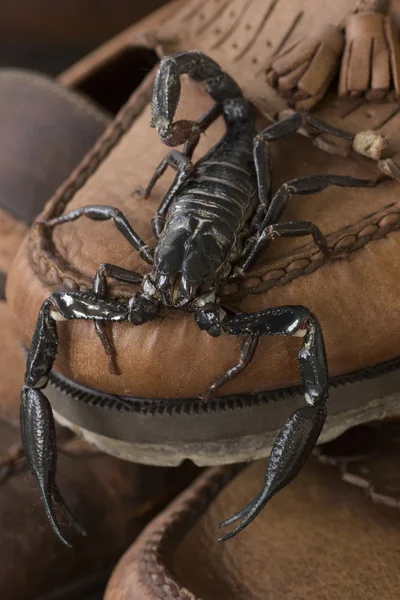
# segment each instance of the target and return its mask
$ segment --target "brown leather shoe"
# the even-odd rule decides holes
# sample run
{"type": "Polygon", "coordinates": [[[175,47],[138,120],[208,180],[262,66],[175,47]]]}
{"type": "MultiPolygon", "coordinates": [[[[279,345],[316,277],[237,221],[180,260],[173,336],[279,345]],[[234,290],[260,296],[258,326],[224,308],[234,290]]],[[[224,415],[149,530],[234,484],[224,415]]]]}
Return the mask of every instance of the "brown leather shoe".
{"type": "MultiPolygon", "coordinates": [[[[47,390],[57,418],[108,452],[149,464],[176,464],[188,456],[200,464],[229,462],[266,456],[282,422],[303,401],[295,360],[298,349],[295,339],[273,340],[263,338],[249,369],[221,389],[222,396],[206,404],[196,398],[223,372],[237,362],[240,342],[226,335],[214,340],[196,327],[192,315],[170,314],[138,328],[124,322],[111,327],[121,376],[109,373],[107,359],[91,322],[60,323],[60,351],[51,377],[54,387],[47,390]]],[[[398,412],[398,330],[393,312],[386,307],[396,307],[399,294],[395,265],[398,244],[397,181],[386,181],[374,189],[341,190],[333,187],[302,202],[292,200],[284,218],[315,221],[326,235],[332,254],[328,261],[314,245],[298,241],[278,240],[244,279],[220,290],[223,297],[245,313],[297,302],[310,308],[319,318],[325,335],[331,379],[330,414],[321,440],[333,437],[355,423],[378,418],[388,411],[398,412]]],[[[147,201],[131,195],[135,188],[146,185],[165,152],[154,130],[149,129],[153,73],[141,84],[86,160],[52,199],[41,218],[48,220],[66,211],[93,203],[114,206],[124,212],[144,241],[152,243],[150,221],[171,179],[166,177],[160,181],[147,201]]],[[[89,291],[92,287],[94,274],[102,263],[114,263],[145,274],[147,267],[109,223],[95,224],[80,220],[56,227],[52,233],[42,223],[36,223],[18,256],[9,283],[9,299],[20,321],[22,339],[29,345],[40,305],[56,289],[89,291]],[[28,306],[23,291],[29,283],[33,301],[28,306]]],[[[272,153],[274,188],[291,178],[318,173],[335,173],[374,179],[378,172],[371,161],[355,155],[348,159],[321,153],[310,140],[300,137],[273,144],[272,153]]],[[[180,116],[199,115],[212,105],[209,98],[198,87],[184,83],[180,116]]],[[[359,130],[370,126],[370,103],[342,119],[342,129],[359,130]]],[[[388,131],[394,147],[398,136],[395,114],[389,126],[383,122],[389,106],[374,104],[374,125],[388,131]]],[[[222,135],[223,124],[218,120],[200,142],[199,157],[222,135]]],[[[136,290],[119,284],[111,287],[111,297],[128,299],[136,290]]],[[[259,78],[250,83],[246,74],[238,79],[252,99],[258,92],[259,78]]],[[[131,32],[131,44],[147,38],[150,30],[140,26],[131,32]]],[[[337,104],[324,106],[327,118],[337,119],[337,104]]],[[[175,25],[192,17],[186,12],[177,14],[175,25]]],[[[219,60],[219,51],[210,51],[219,60]]]]}
{"type": "MultiPolygon", "coordinates": [[[[237,538],[222,544],[217,542],[212,532],[214,523],[219,522],[256,494],[264,467],[258,462],[247,468],[232,480],[234,468],[215,468],[205,473],[146,528],[137,541],[122,558],[108,583],[105,600],[188,600],[242,600],[269,599],[305,600],[309,598],[330,600],[362,598],[366,600],[393,600],[400,585],[400,513],[393,508],[373,504],[363,492],[341,481],[335,470],[310,461],[295,482],[274,499],[258,521],[237,538]]],[[[373,453],[363,455],[363,478],[377,479],[374,465],[379,456],[381,465],[380,478],[382,483],[386,481],[392,497],[399,496],[399,424],[395,430],[392,425],[380,432],[387,442],[384,455],[382,441],[373,453]],[[398,468],[395,478],[393,468],[396,463],[398,468]],[[389,452],[388,436],[393,442],[389,452]]]]}
{"type": "Polygon", "coordinates": [[[75,549],[69,550],[61,545],[49,527],[35,487],[22,454],[19,426],[19,396],[25,365],[14,317],[4,301],[4,281],[12,259],[35,214],[96,141],[108,122],[108,116],[79,95],[42,76],[16,71],[0,71],[0,122],[2,134],[0,142],[0,473],[0,597],[9,600],[33,600],[37,598],[95,598],[99,598],[112,566],[142,528],[191,479],[193,468],[165,469],[138,466],[104,455],[86,443],[77,439],[69,430],[58,427],[60,459],[59,481],[73,510],[85,523],[88,535],[85,539],[66,530],[75,549]]]}

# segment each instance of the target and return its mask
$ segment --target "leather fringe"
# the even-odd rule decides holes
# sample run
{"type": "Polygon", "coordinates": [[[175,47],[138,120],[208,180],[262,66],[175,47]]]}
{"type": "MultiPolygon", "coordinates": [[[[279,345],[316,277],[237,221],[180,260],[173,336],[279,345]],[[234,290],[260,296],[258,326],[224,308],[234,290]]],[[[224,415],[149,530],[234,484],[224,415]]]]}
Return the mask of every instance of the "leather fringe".
{"type": "Polygon", "coordinates": [[[344,97],[364,97],[370,101],[392,101],[400,99],[400,39],[393,20],[387,13],[388,0],[360,0],[356,8],[347,18],[344,26],[325,25],[319,28],[315,34],[304,38],[288,49],[274,57],[267,71],[267,80],[289,104],[295,110],[310,110],[324,95],[340,68],[339,86],[338,95],[344,97]]]}
{"type": "Polygon", "coordinates": [[[267,72],[267,80],[289,104],[293,109],[305,111],[310,110],[324,95],[339,69],[340,58],[344,47],[344,36],[340,28],[332,25],[324,25],[312,36],[307,36],[290,48],[277,56],[272,62],[267,72]]]}
{"type": "Polygon", "coordinates": [[[368,100],[375,101],[395,100],[399,97],[400,87],[399,83],[400,75],[400,47],[399,38],[392,19],[382,13],[374,11],[375,12],[357,12],[348,18],[346,24],[346,43],[342,61],[339,85],[339,96],[364,97],[368,100]]]}

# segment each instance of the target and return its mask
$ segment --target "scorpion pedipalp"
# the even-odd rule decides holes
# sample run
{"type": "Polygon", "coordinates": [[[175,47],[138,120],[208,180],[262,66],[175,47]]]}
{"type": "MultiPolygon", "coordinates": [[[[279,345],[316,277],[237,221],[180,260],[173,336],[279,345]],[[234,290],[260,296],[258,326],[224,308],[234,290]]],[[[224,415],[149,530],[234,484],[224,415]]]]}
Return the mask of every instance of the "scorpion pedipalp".
{"type": "Polygon", "coordinates": [[[324,343],[321,329],[317,320],[308,310],[301,306],[288,306],[263,310],[256,313],[240,314],[224,322],[223,326],[225,331],[238,334],[240,329],[248,335],[291,335],[303,337],[303,343],[298,354],[299,368],[304,387],[305,397],[308,405],[297,409],[288,419],[276,439],[270,454],[263,488],[260,494],[243,509],[220,524],[221,528],[242,519],[241,523],[219,539],[225,541],[233,537],[250,524],[274,495],[291,482],[298,473],[314,448],[325,422],[327,412],[326,403],[328,396],[328,378],[324,343]]]}
{"type": "Polygon", "coordinates": [[[64,545],[71,548],[71,545],[61,531],[55,514],[54,505],[56,501],[71,525],[84,536],[86,534],[66,505],[55,483],[55,478],[57,458],[55,426],[51,408],[48,400],[40,390],[24,387],[21,393],[21,410],[20,414],[22,442],[29,470],[37,481],[47,516],[55,532],[64,545]]]}

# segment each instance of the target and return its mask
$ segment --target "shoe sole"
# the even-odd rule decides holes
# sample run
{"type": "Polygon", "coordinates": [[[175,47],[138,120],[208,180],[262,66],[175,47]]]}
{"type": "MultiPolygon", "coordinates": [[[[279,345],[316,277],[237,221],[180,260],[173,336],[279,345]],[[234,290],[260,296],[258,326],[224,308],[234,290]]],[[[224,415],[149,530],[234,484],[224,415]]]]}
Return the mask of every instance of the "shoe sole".
{"type": "MultiPolygon", "coordinates": [[[[52,371],[47,393],[57,421],[106,453],[137,463],[162,466],[176,466],[186,459],[190,459],[199,466],[219,465],[252,460],[268,456],[272,445],[282,425],[291,413],[305,402],[300,386],[273,391],[222,397],[206,402],[195,399],[145,399],[117,396],[84,387],[52,371]]],[[[367,422],[400,415],[400,357],[376,366],[330,379],[330,395],[327,421],[318,443],[323,443],[335,438],[351,427],[367,422]]]]}

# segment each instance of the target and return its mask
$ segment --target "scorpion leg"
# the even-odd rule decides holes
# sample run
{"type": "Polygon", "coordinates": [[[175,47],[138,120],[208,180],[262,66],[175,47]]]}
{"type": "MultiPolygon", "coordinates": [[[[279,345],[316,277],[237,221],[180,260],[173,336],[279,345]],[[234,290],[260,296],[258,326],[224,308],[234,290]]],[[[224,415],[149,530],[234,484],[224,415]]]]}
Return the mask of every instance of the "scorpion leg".
{"type": "MultiPolygon", "coordinates": [[[[209,400],[214,392],[220,387],[240,374],[248,365],[251,361],[257,348],[259,338],[255,335],[245,335],[242,340],[239,360],[236,365],[230,368],[214,382],[209,387],[205,393],[199,397],[204,401],[209,400]]],[[[195,320],[200,329],[205,331],[214,337],[218,337],[221,333],[221,316],[242,314],[235,307],[225,306],[226,311],[221,309],[219,304],[207,303],[196,310],[195,320]]]]}
{"type": "Polygon", "coordinates": [[[88,319],[104,321],[126,321],[130,319],[130,307],[120,305],[116,302],[97,299],[91,294],[80,292],[56,292],[42,304],[28,355],[24,386],[21,391],[21,409],[20,414],[22,443],[28,466],[38,484],[46,513],[54,531],[65,545],[70,546],[60,529],[55,513],[54,506],[57,502],[61,510],[72,526],[76,528],[80,533],[84,533],[62,498],[55,482],[57,461],[56,438],[54,420],[50,404],[42,390],[46,387],[57,352],[58,340],[56,319],[88,319]]]}
{"type": "MultiPolygon", "coordinates": [[[[140,274],[109,263],[105,263],[101,265],[96,273],[94,280],[93,290],[97,298],[106,299],[108,291],[107,277],[111,277],[116,280],[128,283],[138,284],[142,282],[143,278],[140,274]]],[[[116,354],[111,340],[107,332],[106,323],[99,321],[95,321],[94,324],[96,332],[103,346],[105,353],[108,357],[109,371],[112,374],[119,375],[120,373],[116,361],[116,354]]]]}
{"type": "MultiPolygon", "coordinates": [[[[144,199],[149,197],[154,186],[158,180],[164,173],[169,165],[178,173],[171,187],[167,193],[163,201],[161,206],[163,205],[167,198],[173,196],[182,184],[189,176],[193,169],[193,165],[189,157],[177,150],[171,150],[163,159],[156,169],[146,188],[137,188],[136,192],[139,192],[144,199]]],[[[170,203],[172,198],[169,198],[168,206],[170,203]]]]}
{"type": "Polygon", "coordinates": [[[186,142],[183,151],[183,153],[191,159],[200,139],[201,134],[205,132],[216,120],[222,113],[222,108],[221,104],[217,102],[196,121],[194,121],[194,129],[196,132],[196,125],[197,127],[197,136],[195,135],[186,142]]]}
{"type": "Polygon", "coordinates": [[[208,389],[201,397],[202,400],[206,401],[210,399],[212,394],[220,387],[240,374],[250,363],[253,357],[257,347],[259,339],[257,336],[243,336],[240,351],[240,357],[238,363],[229,369],[214,382],[210,385],[208,389]]]}
{"type": "MultiPolygon", "coordinates": [[[[377,180],[373,180],[361,179],[348,176],[333,175],[327,174],[318,174],[310,176],[304,177],[292,180],[283,184],[275,194],[270,203],[266,214],[256,234],[254,243],[247,248],[245,254],[245,261],[241,271],[247,271],[255,262],[266,245],[274,236],[272,229],[268,238],[268,227],[277,228],[276,224],[280,216],[284,210],[291,195],[305,195],[317,193],[332,185],[343,187],[373,187],[377,185],[377,180]]],[[[313,235],[314,240],[325,254],[324,248],[326,240],[318,228],[314,225],[310,223],[308,232],[303,228],[304,234],[300,229],[296,235],[307,235],[307,233],[313,235]]],[[[288,231],[287,235],[295,235],[295,223],[292,227],[292,232],[288,231]]],[[[305,222],[298,222],[299,228],[306,227],[305,222]]],[[[285,235],[280,231],[279,235],[285,235]]]]}
{"type": "Polygon", "coordinates": [[[268,142],[256,136],[253,143],[253,156],[257,179],[258,195],[258,199],[259,203],[250,224],[251,231],[257,231],[259,228],[266,214],[271,198],[272,170],[271,158],[268,146],[268,142]]]}
{"type": "Polygon", "coordinates": [[[148,198],[155,184],[165,171],[168,165],[178,172],[173,182],[164,197],[155,215],[152,220],[152,225],[154,234],[157,239],[159,238],[165,223],[165,217],[168,211],[170,205],[179,190],[189,177],[193,170],[193,165],[191,159],[183,153],[176,150],[172,150],[166,156],[159,165],[156,170],[147,187],[143,190],[139,188],[137,191],[145,198],[148,198]]]}
{"type": "Polygon", "coordinates": [[[57,217],[43,223],[46,227],[51,227],[68,222],[74,221],[83,216],[95,221],[99,221],[112,220],[115,225],[128,241],[140,254],[141,258],[149,264],[153,264],[153,251],[138,235],[132,228],[129,222],[120,210],[114,207],[103,205],[90,205],[85,207],[79,208],[57,217]]]}
{"type": "Polygon", "coordinates": [[[310,454],[320,434],[326,418],[326,403],[328,396],[326,355],[321,328],[315,316],[302,306],[287,306],[267,309],[259,312],[242,314],[222,321],[222,327],[227,333],[237,335],[294,335],[305,338],[298,354],[299,368],[304,387],[307,406],[297,409],[288,419],[278,436],[272,448],[265,477],[264,486],[260,494],[243,509],[222,523],[221,528],[241,519],[241,523],[219,540],[224,541],[234,536],[250,524],[273,496],[292,481],[298,473],[310,454]]]}
{"type": "MultiPolygon", "coordinates": [[[[349,140],[353,140],[355,136],[350,133],[331,126],[307,114],[295,113],[288,117],[268,126],[261,132],[255,136],[253,144],[253,154],[257,177],[259,205],[251,223],[253,231],[259,227],[266,214],[268,215],[267,224],[275,223],[286,206],[288,197],[282,189],[285,185],[276,194],[271,205],[271,162],[268,144],[296,133],[304,124],[308,123],[318,130],[339,137],[349,140]]],[[[345,187],[362,187],[376,184],[376,180],[372,181],[343,176],[327,175],[317,175],[291,181],[287,185],[303,180],[307,188],[307,180],[309,180],[310,190],[295,191],[289,192],[301,194],[314,193],[323,189],[328,185],[339,185],[345,187]],[[323,178],[320,182],[322,187],[317,186],[319,178],[323,178]],[[322,184],[325,178],[325,185],[322,184]]]]}
{"type": "Polygon", "coordinates": [[[354,141],[355,135],[351,133],[332,126],[306,113],[295,112],[289,116],[274,123],[268,126],[256,136],[266,141],[275,141],[294,134],[302,127],[308,124],[321,133],[325,133],[350,141],[354,141]]]}
{"type": "Polygon", "coordinates": [[[244,261],[242,269],[243,272],[247,271],[255,262],[265,248],[274,239],[278,237],[294,237],[312,235],[314,242],[326,258],[329,258],[330,254],[327,241],[325,237],[317,226],[311,222],[303,221],[296,221],[294,222],[283,222],[267,226],[267,228],[259,231],[253,244],[249,246],[244,255],[244,261]]]}
{"type": "MultiPolygon", "coordinates": [[[[21,409],[20,413],[22,442],[29,469],[37,481],[45,508],[46,513],[54,531],[65,545],[71,546],[61,532],[54,513],[54,502],[59,495],[55,480],[57,456],[56,451],[56,438],[54,421],[50,404],[40,389],[46,386],[48,379],[56,354],[58,342],[56,323],[51,314],[52,304],[51,300],[46,300],[41,308],[27,361],[27,369],[25,377],[25,384],[21,392],[21,409]]],[[[68,511],[67,517],[72,525],[76,525],[76,521],[68,511]]]]}
{"type": "Polygon", "coordinates": [[[270,204],[266,215],[261,227],[276,223],[286,207],[289,199],[291,195],[307,195],[317,193],[322,191],[330,185],[334,185],[340,187],[374,187],[378,184],[378,179],[365,179],[339,175],[329,174],[317,174],[299,178],[287,182],[282,185],[275,194],[270,204]]]}
{"type": "Polygon", "coordinates": [[[175,150],[171,151],[163,160],[157,168],[147,187],[143,189],[136,190],[145,198],[149,197],[150,193],[158,179],[162,176],[168,165],[174,168],[178,172],[172,184],[163,199],[152,221],[153,231],[157,239],[160,237],[169,207],[179,190],[187,180],[193,170],[192,156],[202,134],[218,117],[221,113],[221,106],[216,103],[196,122],[197,128],[190,139],[186,142],[182,152],[175,150]]]}

